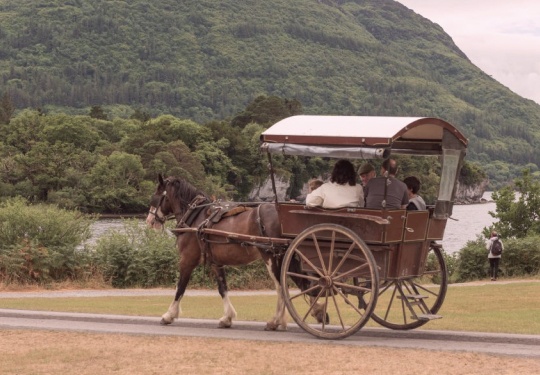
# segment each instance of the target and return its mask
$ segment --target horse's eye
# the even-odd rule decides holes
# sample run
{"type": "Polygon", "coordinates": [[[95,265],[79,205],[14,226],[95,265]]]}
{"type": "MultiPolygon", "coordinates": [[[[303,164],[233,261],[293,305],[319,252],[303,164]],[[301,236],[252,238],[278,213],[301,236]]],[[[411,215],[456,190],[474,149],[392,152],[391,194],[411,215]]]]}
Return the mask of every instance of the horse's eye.
{"type": "Polygon", "coordinates": [[[160,197],[158,196],[154,196],[151,198],[150,205],[150,206],[157,207],[159,205],[160,197]]]}

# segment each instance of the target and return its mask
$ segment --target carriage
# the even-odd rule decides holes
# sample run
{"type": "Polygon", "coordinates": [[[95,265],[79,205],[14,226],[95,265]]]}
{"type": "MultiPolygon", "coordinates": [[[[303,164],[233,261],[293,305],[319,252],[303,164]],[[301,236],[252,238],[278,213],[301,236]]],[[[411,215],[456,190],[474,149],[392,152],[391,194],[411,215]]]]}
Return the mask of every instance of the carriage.
{"type": "MultiPolygon", "coordinates": [[[[317,337],[325,339],[341,339],[356,333],[371,319],[385,327],[398,330],[414,329],[442,316],[437,315],[445,298],[448,282],[447,270],[441,245],[447,220],[451,217],[458,176],[466,152],[467,140],[459,130],[449,123],[438,118],[337,116],[315,116],[299,115],[281,120],[261,133],[261,150],[266,152],[270,167],[270,178],[275,198],[270,205],[277,218],[272,225],[261,225],[257,233],[234,230],[239,226],[186,225],[184,219],[176,219],[184,224],[174,230],[178,233],[193,233],[200,243],[234,244],[258,249],[274,274],[279,298],[277,311],[285,308],[300,328],[317,337]],[[435,204],[425,210],[409,211],[402,209],[373,209],[358,207],[323,209],[281,199],[276,189],[273,161],[274,155],[294,155],[346,159],[386,159],[393,155],[411,155],[436,158],[440,164],[440,184],[435,204]]],[[[226,314],[232,315],[227,297],[222,292],[226,314]]],[[[282,323],[280,319],[274,320],[273,328],[282,323]]],[[[177,297],[183,294],[179,284],[177,297]]],[[[210,223],[207,210],[205,223],[210,223]]],[[[170,308],[170,316],[178,312],[170,308]]],[[[220,215],[229,210],[220,208],[220,215]]],[[[214,258],[219,260],[219,253],[214,253],[214,258]]],[[[158,205],[163,212],[163,202],[158,205]]],[[[220,276],[219,263],[216,272],[220,276]]]]}

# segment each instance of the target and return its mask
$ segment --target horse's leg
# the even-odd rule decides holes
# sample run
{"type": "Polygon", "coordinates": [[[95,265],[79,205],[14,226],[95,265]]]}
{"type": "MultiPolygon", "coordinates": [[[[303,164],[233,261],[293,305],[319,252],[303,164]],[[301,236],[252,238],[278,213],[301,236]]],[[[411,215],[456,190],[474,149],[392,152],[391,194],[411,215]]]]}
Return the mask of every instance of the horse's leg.
{"type": "Polygon", "coordinates": [[[323,303],[319,303],[319,302],[315,303],[315,297],[311,296],[309,297],[310,303],[310,305],[313,305],[312,311],[311,311],[310,315],[316,318],[317,322],[319,323],[323,323],[323,316],[324,318],[324,323],[329,325],[330,321],[329,314],[324,312],[325,305],[323,303]]]}
{"type": "Polygon", "coordinates": [[[229,298],[228,293],[228,289],[225,276],[225,272],[224,267],[213,264],[212,269],[217,281],[219,294],[222,298],[224,311],[224,315],[220,318],[219,323],[219,328],[230,328],[232,325],[232,320],[236,318],[237,314],[229,298]]]}
{"type": "Polygon", "coordinates": [[[179,264],[179,268],[180,276],[178,281],[177,286],[175,297],[173,301],[170,305],[166,313],[162,315],[161,324],[166,325],[171,324],[174,320],[174,319],[178,318],[181,311],[180,302],[184,294],[192,273],[195,268],[198,264],[200,252],[199,254],[190,258],[190,257],[185,254],[182,256],[179,264]]]}
{"type": "Polygon", "coordinates": [[[282,291],[281,286],[279,281],[280,277],[280,267],[275,257],[270,257],[265,260],[265,264],[270,275],[275,284],[276,289],[277,293],[277,300],[276,311],[274,317],[269,321],[267,323],[265,330],[269,330],[273,331],[278,330],[281,326],[281,329],[286,330],[287,328],[287,321],[285,313],[285,305],[282,291]]]}
{"type": "Polygon", "coordinates": [[[178,281],[177,286],[175,297],[173,301],[170,305],[166,313],[162,315],[161,324],[166,325],[173,323],[174,319],[178,318],[181,311],[180,302],[184,294],[190,279],[191,273],[194,270],[192,269],[188,271],[184,269],[180,271],[180,276],[178,281]]]}

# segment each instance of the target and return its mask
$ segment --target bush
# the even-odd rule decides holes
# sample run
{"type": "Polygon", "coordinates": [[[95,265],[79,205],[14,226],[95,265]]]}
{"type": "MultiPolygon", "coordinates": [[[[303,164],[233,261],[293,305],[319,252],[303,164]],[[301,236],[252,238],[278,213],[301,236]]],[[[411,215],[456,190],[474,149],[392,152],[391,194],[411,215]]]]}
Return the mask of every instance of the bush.
{"type": "MultiPolygon", "coordinates": [[[[476,240],[467,242],[464,248],[460,250],[458,258],[458,263],[456,279],[459,282],[485,278],[488,274],[489,267],[489,263],[487,259],[487,251],[485,247],[485,238],[479,235],[476,240]]],[[[505,245],[505,254],[506,252],[506,243],[505,245]]]]}
{"type": "Polygon", "coordinates": [[[94,261],[96,265],[113,286],[122,288],[135,286],[146,287],[162,286],[174,284],[178,278],[178,257],[175,244],[175,237],[165,235],[161,232],[157,232],[142,226],[140,220],[125,220],[123,230],[112,230],[97,241],[94,256],[94,261]]]}
{"type": "Polygon", "coordinates": [[[7,283],[38,283],[69,280],[80,278],[88,271],[88,254],[86,248],[79,248],[79,245],[90,237],[90,229],[93,219],[74,211],[67,211],[54,206],[41,204],[35,205],[30,205],[21,198],[14,198],[0,204],[0,281],[7,283]]]}
{"type": "MultiPolygon", "coordinates": [[[[523,238],[503,239],[504,249],[499,268],[501,275],[512,277],[519,276],[536,276],[540,274],[540,236],[536,235],[523,238]]],[[[474,241],[469,241],[459,254],[457,281],[465,281],[484,278],[488,275],[489,263],[487,258],[488,253],[485,247],[485,238],[480,236],[474,241]]]]}
{"type": "MultiPolygon", "coordinates": [[[[94,262],[105,278],[111,282],[112,286],[121,288],[132,287],[150,287],[175,285],[179,277],[178,264],[179,258],[175,243],[176,237],[142,227],[140,220],[125,220],[123,230],[112,230],[97,240],[94,257],[94,262]]],[[[263,262],[255,262],[249,265],[240,267],[226,267],[227,283],[229,288],[248,289],[273,287],[273,283],[270,278],[263,262]]],[[[208,266],[199,266],[192,273],[189,286],[195,288],[216,288],[216,282],[208,266]]]]}

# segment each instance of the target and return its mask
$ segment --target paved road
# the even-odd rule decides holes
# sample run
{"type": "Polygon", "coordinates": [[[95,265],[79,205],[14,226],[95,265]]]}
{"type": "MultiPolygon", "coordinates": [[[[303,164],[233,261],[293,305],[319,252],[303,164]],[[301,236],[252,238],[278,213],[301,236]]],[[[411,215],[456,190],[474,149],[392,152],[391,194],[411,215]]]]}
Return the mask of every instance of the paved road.
{"type": "MultiPolygon", "coordinates": [[[[382,328],[364,328],[356,334],[343,340],[321,340],[305,332],[294,324],[290,322],[288,332],[264,332],[265,322],[236,321],[232,329],[217,329],[217,320],[189,319],[180,318],[172,325],[162,327],[159,323],[160,317],[140,317],[116,315],[52,312],[6,309],[0,309],[0,329],[24,329],[55,330],[81,332],[111,333],[149,335],[183,336],[282,342],[300,342],[307,343],[369,346],[473,352],[491,354],[540,358],[540,335],[497,334],[445,331],[427,331],[419,329],[408,331],[394,331],[382,328]]],[[[164,295],[173,297],[174,289],[129,289],[127,290],[80,290],[25,292],[1,292],[0,298],[22,298],[95,297],[116,295],[127,296],[152,295],[164,295]]],[[[275,294],[275,291],[232,291],[231,295],[275,294]]],[[[187,290],[186,295],[217,295],[216,291],[187,290]]],[[[467,284],[477,285],[483,282],[467,284]]]]}
{"type": "Polygon", "coordinates": [[[342,340],[321,340],[305,332],[292,323],[287,331],[275,332],[264,332],[264,323],[256,322],[237,321],[232,329],[217,329],[217,320],[189,319],[179,319],[171,326],[160,326],[158,317],[141,317],[114,315],[32,311],[25,310],[0,309],[0,329],[26,329],[82,332],[148,335],[183,336],[280,342],[294,342],[378,347],[385,347],[473,352],[498,355],[519,356],[533,358],[540,358],[540,335],[521,335],[417,330],[409,331],[396,331],[374,328],[365,328],[355,335],[342,340]]]}

